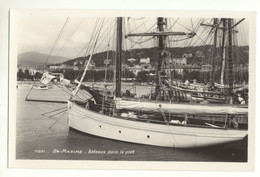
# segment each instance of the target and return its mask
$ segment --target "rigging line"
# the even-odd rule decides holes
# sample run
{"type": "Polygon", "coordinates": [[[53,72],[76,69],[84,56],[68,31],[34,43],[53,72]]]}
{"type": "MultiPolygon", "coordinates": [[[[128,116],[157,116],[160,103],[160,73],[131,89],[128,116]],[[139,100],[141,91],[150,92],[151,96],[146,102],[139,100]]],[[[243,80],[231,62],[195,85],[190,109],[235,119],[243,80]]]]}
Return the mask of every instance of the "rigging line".
{"type": "Polygon", "coordinates": [[[79,91],[83,96],[84,94],[84,96],[86,99],[92,96],[90,93],[83,89],[79,91]]]}
{"type": "Polygon", "coordinates": [[[90,44],[89,44],[87,49],[84,55],[86,57],[88,52],[91,50],[91,46],[93,46],[94,41],[98,33],[99,32],[95,32],[98,31],[99,25],[100,25],[99,22],[100,18],[99,18],[97,23],[93,32],[90,40],[90,44]]]}
{"type": "Polygon", "coordinates": [[[79,99],[80,100],[85,101],[83,99],[78,96],[75,95],[75,96],[70,93],[71,91],[72,93],[72,91],[68,89],[70,92],[66,91],[63,87],[55,83],[52,83],[55,85],[59,88],[61,89],[71,96],[72,96],[79,99]]]}
{"type": "Polygon", "coordinates": [[[183,25],[178,22],[177,22],[179,25],[192,32],[193,32],[193,31],[183,25]]]}
{"type": "MultiPolygon", "coordinates": [[[[67,111],[68,109],[67,110],[63,112],[64,113],[60,116],[61,117],[57,119],[54,123],[55,124],[53,124],[48,128],[50,129],[62,118],[67,111]]],[[[62,113],[61,111],[60,115],[62,113]]]]}
{"type": "MultiPolygon", "coordinates": [[[[170,39],[170,42],[175,42],[182,41],[186,40],[186,45],[188,42],[187,43],[188,40],[186,39],[191,39],[191,37],[185,37],[187,38],[177,39],[176,40],[170,39]]],[[[185,43],[184,44],[185,46],[185,43]]]]}
{"type": "MultiPolygon", "coordinates": [[[[150,20],[152,18],[148,18],[147,20],[137,27],[131,31],[130,30],[128,34],[130,34],[135,31],[139,28],[144,24],[150,20]]],[[[155,22],[155,24],[156,24],[156,23],[155,22]]],[[[148,31],[147,30],[147,32],[148,32],[148,31]]]]}
{"type": "Polygon", "coordinates": [[[62,35],[62,33],[63,33],[69,19],[69,18],[68,16],[58,36],[55,41],[53,46],[52,46],[51,50],[46,59],[44,65],[46,64],[50,57],[53,51],[56,46],[62,35]]]}
{"type": "Polygon", "coordinates": [[[173,147],[176,145],[176,140],[171,129],[169,125],[169,122],[167,122],[167,118],[166,118],[165,114],[161,108],[161,105],[159,105],[159,110],[161,113],[165,123],[166,123],[167,126],[171,134],[173,139],[173,144],[174,142],[173,147]]]}
{"type": "MultiPolygon", "coordinates": [[[[134,46],[136,43],[133,45],[132,44],[129,50],[132,50],[134,46]]],[[[144,36],[141,36],[136,42],[140,41],[144,36]]],[[[147,32],[151,30],[156,24],[156,23],[147,31],[147,32]]],[[[141,46],[140,43],[139,45],[141,46]]],[[[129,40],[129,39],[128,38],[128,40],[129,40]]]]}
{"type": "Polygon", "coordinates": [[[194,31],[193,22],[191,17],[191,23],[193,31],[194,31]]]}
{"type": "Polygon", "coordinates": [[[242,53],[243,52],[238,51],[238,55],[240,56],[241,63],[242,62],[245,64],[247,64],[247,62],[242,53]]]}
{"type": "MultiPolygon", "coordinates": [[[[112,60],[113,58],[112,62],[113,70],[112,68],[111,75],[114,77],[112,78],[113,84],[113,90],[115,90],[116,86],[116,69],[114,69],[116,65],[116,55],[117,55],[115,51],[113,54],[112,52],[112,57],[113,55],[112,60]]],[[[115,49],[117,48],[116,42],[117,44],[116,39],[117,41],[116,37],[114,37],[112,42],[112,46],[113,44],[115,49]]],[[[117,25],[115,25],[114,28],[113,32],[114,31],[113,37],[114,36],[118,35],[117,34],[117,25]]],[[[114,95],[115,97],[115,92],[114,95]]]]}
{"type": "MultiPolygon", "coordinates": [[[[127,60],[127,58],[126,58],[129,53],[131,53],[126,49],[128,48],[127,45],[127,40],[124,40],[125,48],[125,60],[127,60]]],[[[124,30],[125,34],[126,32],[127,28],[126,30],[126,25],[124,25],[124,30]]],[[[127,63],[127,62],[128,61],[124,62],[127,63]]],[[[146,26],[145,25],[145,27],[146,27],[146,26]]]]}
{"type": "Polygon", "coordinates": [[[137,20],[141,20],[145,18],[146,17],[142,17],[138,19],[137,19],[131,17],[127,17],[130,19],[137,20]]]}
{"type": "MultiPolygon", "coordinates": [[[[144,26],[146,31],[148,31],[147,28],[147,27],[144,22],[144,26]]],[[[153,45],[153,41],[151,39],[151,45],[153,45]]],[[[126,30],[125,29],[125,31],[126,31],[126,30]]],[[[148,41],[148,40],[147,39],[147,41],[148,41]]]]}
{"type": "MultiPolygon", "coordinates": [[[[239,40],[237,40],[241,42],[237,44],[240,46],[241,46],[245,43],[243,37],[243,35],[238,35],[239,40]]],[[[240,34],[242,34],[243,34],[243,30],[239,28],[240,34]],[[241,32],[242,32],[242,33],[241,33],[241,32]]]]}
{"type": "MultiPolygon", "coordinates": [[[[196,59],[199,54],[196,54],[192,61],[190,62],[193,63],[195,59],[196,59]]],[[[200,45],[199,49],[200,51],[203,46],[203,44],[201,44],[201,47],[200,45]]],[[[206,49],[206,46],[203,51],[202,49],[203,55],[206,49]]],[[[208,38],[210,34],[209,34],[206,40],[208,40],[208,38]]],[[[211,40],[214,38],[211,38],[210,43],[211,41],[211,40]]]]}
{"type": "MultiPolygon", "coordinates": [[[[104,35],[105,34],[109,33],[111,31],[111,27],[109,31],[109,32],[105,29],[103,33],[100,35],[100,40],[104,35]]],[[[104,26],[109,22],[110,19],[111,18],[107,19],[107,21],[103,24],[101,25],[104,26]]],[[[96,51],[100,48],[99,47],[102,43],[103,42],[105,41],[102,41],[98,46],[97,44],[98,48],[97,46],[95,51],[96,51]]],[[[112,26],[108,26],[107,29],[110,27],[112,26]]]]}
{"type": "Polygon", "coordinates": [[[95,43],[94,44],[93,49],[88,61],[86,59],[85,65],[86,63],[85,69],[82,76],[80,81],[74,93],[74,95],[76,95],[78,91],[78,89],[79,89],[84,78],[89,65],[92,58],[95,47],[96,47],[97,41],[99,37],[102,27],[102,26],[104,22],[104,20],[103,20],[100,26],[100,29],[98,31],[95,43]]]}
{"type": "Polygon", "coordinates": [[[133,39],[129,39],[129,41],[131,41],[136,44],[141,44],[151,40],[152,39],[156,37],[150,37],[150,38],[140,41],[140,42],[132,40],[133,39]]]}
{"type": "MultiPolygon", "coordinates": [[[[204,41],[202,38],[196,34],[195,34],[198,38],[199,39],[203,42],[205,43],[203,44],[208,44],[206,43],[210,35],[211,34],[208,34],[206,39],[204,41]]],[[[194,44],[193,42],[193,46],[196,44],[198,40],[196,41],[195,42],[194,44]]]]}
{"type": "MultiPolygon", "coordinates": [[[[203,28],[203,31],[201,32],[201,36],[205,33],[206,35],[206,32],[207,28],[203,28]]],[[[196,33],[196,35],[198,38],[198,39],[202,41],[206,44],[204,40],[196,33]]],[[[194,46],[197,42],[198,40],[194,42],[192,46],[194,46]]],[[[198,26],[198,30],[199,28],[201,26],[198,26]]],[[[210,34],[207,34],[207,38],[208,36],[210,34]]],[[[198,24],[199,24],[199,23],[198,22],[198,24]]]]}
{"type": "MultiPolygon", "coordinates": [[[[78,91],[78,97],[80,97],[81,98],[80,95],[85,99],[87,99],[88,97],[87,94],[83,90],[80,90],[78,91]],[[79,95],[79,94],[81,94],[79,95]]],[[[83,100],[83,99],[82,100],[83,100]]]]}
{"type": "Polygon", "coordinates": [[[89,46],[91,43],[95,30],[97,26],[97,24],[99,20],[99,18],[98,18],[95,23],[93,30],[93,34],[92,32],[91,37],[88,43],[85,45],[84,46],[81,51],[77,54],[75,58],[78,58],[81,53],[87,48],[89,48],[89,46]]]}
{"type": "MultiPolygon", "coordinates": [[[[79,78],[80,72],[79,70],[77,78],[79,78]]],[[[93,54],[95,52],[95,48],[94,50],[93,54]]],[[[103,32],[103,34],[104,34],[104,33],[103,32]]],[[[100,45],[99,44],[99,46],[100,46],[100,45]]],[[[89,50],[89,49],[88,48],[88,50],[89,50]]]]}
{"type": "MultiPolygon", "coordinates": [[[[179,39],[173,40],[173,42],[177,41],[181,41],[185,40],[182,44],[182,46],[186,47],[190,45],[191,41],[195,40],[194,39],[194,35],[193,37],[189,37],[180,39],[180,37],[177,38],[179,39]],[[186,39],[191,39],[189,40],[186,39]]],[[[193,30],[194,32],[194,29],[193,30]]]]}
{"type": "MultiPolygon", "coordinates": [[[[98,50],[102,43],[101,42],[98,46],[97,48],[96,46],[96,50],[94,52],[98,50]]],[[[112,28],[110,24],[109,27],[111,27],[111,28],[108,33],[110,32],[112,28]]],[[[104,33],[107,32],[106,29],[105,31],[102,35],[106,34],[104,33]]],[[[79,77],[80,73],[79,71],[77,78],[79,77]]],[[[106,46],[101,50],[102,52],[106,46]]],[[[116,21],[115,19],[113,26],[114,25],[116,21]]],[[[112,37],[111,37],[108,42],[110,42],[110,41],[112,37]]],[[[108,18],[107,23],[109,20],[108,18]]],[[[81,53],[83,50],[80,52],[81,53]]],[[[111,19],[111,18],[110,17],[110,19],[111,19]]]]}
{"type": "Polygon", "coordinates": [[[50,114],[51,113],[56,112],[63,109],[66,109],[68,107],[61,107],[63,108],[56,109],[52,111],[41,114],[42,115],[50,114]]]}
{"type": "MultiPolygon", "coordinates": [[[[184,42],[184,46],[191,46],[192,41],[196,38],[193,36],[194,37],[190,38],[191,39],[184,42]]],[[[197,34],[197,30],[198,30],[200,26],[199,23],[198,23],[195,28],[194,30],[193,28],[194,33],[197,34]]],[[[200,23],[200,20],[199,21],[200,23]]]]}
{"type": "MultiPolygon", "coordinates": [[[[107,68],[108,64],[109,52],[109,46],[110,46],[108,42],[107,50],[107,54],[106,61],[107,61],[106,64],[105,73],[104,82],[103,83],[105,84],[107,77],[107,68]]],[[[105,92],[103,92],[102,108],[102,112],[103,112],[103,108],[104,104],[105,94],[106,94],[107,94],[107,90],[106,93],[105,92]]]]}
{"type": "Polygon", "coordinates": [[[75,33],[78,29],[85,19],[86,18],[83,18],[80,23],[79,23],[75,29],[67,39],[63,45],[60,49],[52,59],[52,62],[62,50],[67,43],[68,43],[71,38],[75,33]]]}
{"type": "Polygon", "coordinates": [[[243,25],[239,26],[239,31],[242,31],[240,32],[241,36],[240,34],[239,36],[241,40],[239,41],[241,41],[240,45],[242,46],[243,45],[248,45],[245,39],[244,40],[245,36],[244,37],[245,32],[244,25],[242,24],[243,25]]]}
{"type": "Polygon", "coordinates": [[[69,109],[69,108],[66,107],[66,109],[59,112],[48,117],[49,118],[51,118],[62,113],[63,113],[69,109]]]}
{"type": "Polygon", "coordinates": [[[66,24],[65,24],[63,29],[55,42],[55,44],[54,44],[52,49],[53,49],[49,55],[46,61],[46,64],[48,60],[51,59],[52,55],[50,54],[54,53],[54,51],[59,42],[61,38],[64,33],[65,29],[67,28],[68,22],[68,20],[66,24]]]}
{"type": "MultiPolygon", "coordinates": [[[[102,36],[106,31],[100,36],[100,34],[102,30],[102,28],[105,24],[104,25],[105,18],[103,18],[101,23],[100,24],[99,28],[97,29],[99,29],[95,36],[95,39],[98,35],[99,36],[101,37],[97,37],[99,38],[103,37],[102,36]]],[[[98,41],[97,39],[96,41],[95,48],[93,48],[93,55],[96,51],[97,49],[96,45],[97,47],[98,41]]],[[[107,19],[107,21],[106,24],[108,21],[107,19]]],[[[93,43],[92,45],[94,45],[93,43]]]]}
{"type": "MultiPolygon", "coordinates": [[[[100,42],[98,46],[97,46],[95,51],[98,51],[103,43],[110,43],[110,42],[112,38],[112,36],[110,34],[113,29],[114,29],[114,25],[116,24],[116,21],[112,22],[111,23],[109,26],[111,28],[107,31],[104,31],[108,33],[107,34],[108,36],[109,34],[108,39],[107,41],[103,40],[104,41],[100,42]]],[[[107,46],[105,44],[104,47],[99,51],[104,51],[107,46]]],[[[106,33],[102,33],[104,34],[99,38],[104,37],[102,36],[106,33]]]]}
{"type": "Polygon", "coordinates": [[[246,19],[244,18],[241,19],[241,20],[236,23],[236,24],[232,26],[230,30],[237,26],[239,24],[246,19]]]}
{"type": "MultiPolygon", "coordinates": [[[[197,34],[198,31],[200,27],[200,23],[201,23],[203,19],[199,19],[198,22],[193,31],[195,31],[193,32],[197,34]]],[[[191,40],[190,39],[188,43],[187,41],[187,46],[191,46],[191,44],[195,38],[196,37],[192,37],[191,40]]]]}
{"type": "Polygon", "coordinates": [[[89,41],[81,50],[76,56],[75,58],[78,58],[83,51],[87,49],[86,48],[90,45],[91,42],[89,41]]]}
{"type": "Polygon", "coordinates": [[[170,31],[172,28],[177,22],[180,18],[178,18],[172,25],[168,30],[170,31]]]}
{"type": "MultiPolygon", "coordinates": [[[[110,33],[114,27],[114,26],[116,22],[116,20],[112,23],[114,24],[110,23],[112,24],[108,26],[110,27],[109,31],[104,31],[107,32],[107,34],[110,34],[110,33]]],[[[103,43],[101,43],[106,41],[102,41],[96,48],[96,51],[100,48],[101,44],[103,44],[103,43]]],[[[108,42],[109,44],[113,36],[111,36],[109,35],[108,42]]],[[[104,51],[105,47],[106,49],[106,44],[102,49],[101,51],[104,51]]],[[[104,33],[103,34],[104,36],[104,33]]]]}
{"type": "MultiPolygon", "coordinates": [[[[109,51],[110,43],[109,45],[110,41],[111,40],[109,40],[107,46],[107,57],[106,61],[107,59],[106,66],[105,75],[104,84],[106,82],[107,76],[107,71],[108,61],[109,55],[109,51]]],[[[110,38],[110,30],[107,35],[108,35],[109,39],[110,38]]]]}
{"type": "Polygon", "coordinates": [[[244,51],[238,51],[238,55],[240,56],[240,62],[244,63],[245,64],[249,63],[245,60],[247,60],[244,55],[243,52],[244,51]]]}
{"type": "MultiPolygon", "coordinates": [[[[45,112],[45,110],[43,110],[36,106],[36,104],[32,104],[31,101],[27,101],[29,104],[42,112],[45,112]]],[[[47,105],[49,104],[44,103],[47,105]]],[[[42,102],[42,104],[43,104],[43,103],[42,102]]],[[[41,107],[42,107],[42,106],[41,105],[41,107]]]]}
{"type": "Polygon", "coordinates": [[[37,82],[34,82],[31,88],[26,96],[25,101],[27,101],[28,97],[31,92],[33,88],[36,83],[37,82]]]}

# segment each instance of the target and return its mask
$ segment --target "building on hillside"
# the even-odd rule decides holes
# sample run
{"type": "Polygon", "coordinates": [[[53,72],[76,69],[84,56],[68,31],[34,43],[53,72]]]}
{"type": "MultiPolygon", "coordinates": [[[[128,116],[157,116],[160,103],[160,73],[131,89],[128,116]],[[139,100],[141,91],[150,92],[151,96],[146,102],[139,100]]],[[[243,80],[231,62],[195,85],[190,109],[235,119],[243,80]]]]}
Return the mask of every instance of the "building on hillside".
{"type": "Polygon", "coordinates": [[[201,65],[201,71],[204,72],[210,72],[212,70],[212,66],[209,64],[205,64],[201,65]]]}
{"type": "Polygon", "coordinates": [[[112,62],[112,60],[110,59],[105,59],[103,63],[105,65],[110,65],[112,62]]]}
{"type": "Polygon", "coordinates": [[[130,58],[126,60],[129,61],[127,62],[133,63],[138,59],[130,58]]]}
{"type": "Polygon", "coordinates": [[[60,69],[60,66],[56,65],[52,66],[49,66],[49,69],[52,70],[56,70],[60,69]]]}
{"type": "Polygon", "coordinates": [[[183,68],[186,64],[187,66],[187,58],[183,57],[181,58],[167,58],[166,61],[166,68],[174,70],[179,74],[182,74],[183,72],[183,68]]]}
{"type": "Polygon", "coordinates": [[[70,66],[65,64],[61,64],[60,67],[61,70],[73,70],[74,68],[74,66],[70,66]]]}
{"type": "Polygon", "coordinates": [[[187,58],[183,58],[185,57],[181,58],[174,58],[170,59],[172,60],[172,65],[177,66],[182,66],[187,64],[187,58]]]}
{"type": "Polygon", "coordinates": [[[153,68],[151,64],[143,64],[141,65],[136,65],[131,67],[129,66],[128,65],[127,69],[132,72],[137,76],[137,74],[141,71],[146,71],[151,72],[149,71],[155,70],[154,67],[153,68]]]}
{"type": "Polygon", "coordinates": [[[76,71],[80,70],[80,67],[76,66],[73,66],[73,70],[76,71]]]}
{"type": "Polygon", "coordinates": [[[37,71],[35,68],[32,67],[28,69],[30,75],[35,75],[37,71]]]}
{"type": "Polygon", "coordinates": [[[20,69],[22,72],[28,72],[28,74],[32,76],[36,74],[38,72],[39,73],[43,73],[43,71],[39,69],[38,70],[36,66],[24,66],[18,65],[17,67],[17,71],[18,73],[20,69]]]}
{"type": "Polygon", "coordinates": [[[149,57],[147,58],[141,58],[140,60],[140,64],[149,64],[150,62],[150,58],[149,57]]]}
{"type": "Polygon", "coordinates": [[[140,65],[136,65],[132,67],[128,67],[129,71],[133,72],[137,77],[138,72],[142,71],[143,69],[144,68],[140,65]]]}
{"type": "Polygon", "coordinates": [[[248,64],[243,64],[245,65],[242,64],[238,64],[240,65],[235,65],[233,66],[234,70],[234,71],[238,72],[239,71],[248,71],[248,64]]]}

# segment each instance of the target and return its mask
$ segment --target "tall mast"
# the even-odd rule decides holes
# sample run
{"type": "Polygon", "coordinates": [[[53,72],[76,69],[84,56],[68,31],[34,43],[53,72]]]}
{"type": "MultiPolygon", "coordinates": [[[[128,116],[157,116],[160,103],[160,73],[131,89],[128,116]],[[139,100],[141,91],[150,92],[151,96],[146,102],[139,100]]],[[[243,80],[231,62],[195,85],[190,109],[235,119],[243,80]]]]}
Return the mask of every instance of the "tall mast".
{"type": "Polygon", "coordinates": [[[121,97],[121,68],[122,52],[122,17],[117,17],[117,31],[116,44],[117,42],[116,47],[116,88],[115,93],[116,95],[114,96],[118,97],[121,97]]]}
{"type": "Polygon", "coordinates": [[[226,30],[226,19],[224,18],[222,19],[223,25],[223,30],[222,43],[221,58],[221,75],[220,84],[224,84],[224,79],[225,63],[225,59],[226,57],[225,54],[226,56],[225,52],[226,54],[225,49],[226,45],[225,44],[225,40],[226,34],[225,36],[226,30]]]}
{"type": "Polygon", "coordinates": [[[158,49],[157,74],[156,85],[155,96],[161,96],[162,83],[161,79],[161,75],[162,65],[164,61],[165,55],[165,40],[167,36],[186,36],[189,38],[191,38],[195,36],[196,34],[193,32],[188,33],[182,32],[174,32],[164,31],[164,25],[166,25],[166,24],[163,17],[158,17],[157,20],[157,24],[158,30],[157,32],[141,33],[132,33],[125,35],[125,38],[130,37],[146,36],[150,36],[157,37],[158,39],[158,49]]]}
{"type": "Polygon", "coordinates": [[[229,91],[229,95],[231,95],[233,87],[233,59],[232,42],[232,19],[228,19],[227,21],[228,25],[228,63],[227,61],[228,67],[228,75],[229,91]]]}
{"type": "Polygon", "coordinates": [[[216,49],[217,41],[218,25],[218,19],[216,18],[214,18],[214,25],[215,29],[214,36],[214,41],[212,55],[211,63],[212,67],[211,74],[211,81],[214,86],[215,80],[215,66],[216,60],[215,62],[216,58],[216,49]]]}
{"type": "MultiPolygon", "coordinates": [[[[161,72],[162,64],[164,57],[165,41],[166,36],[158,36],[158,61],[157,76],[156,85],[157,83],[156,88],[156,94],[154,95],[159,96],[160,96],[161,86],[161,72]]],[[[163,32],[164,30],[164,26],[165,24],[162,17],[158,17],[157,20],[157,24],[159,32],[163,32]]]]}

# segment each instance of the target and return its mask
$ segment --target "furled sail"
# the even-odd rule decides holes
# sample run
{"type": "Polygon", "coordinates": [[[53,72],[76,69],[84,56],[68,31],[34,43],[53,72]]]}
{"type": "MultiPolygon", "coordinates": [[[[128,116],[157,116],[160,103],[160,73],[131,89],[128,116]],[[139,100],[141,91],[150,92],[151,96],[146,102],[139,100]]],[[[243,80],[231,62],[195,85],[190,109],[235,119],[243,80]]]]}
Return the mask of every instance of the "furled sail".
{"type": "Polygon", "coordinates": [[[178,113],[183,114],[181,113],[200,114],[246,114],[248,113],[248,109],[244,107],[240,107],[228,105],[200,105],[196,104],[192,105],[187,104],[187,105],[175,103],[169,104],[164,103],[148,102],[129,101],[127,100],[116,100],[116,107],[117,109],[140,110],[144,111],[155,112],[162,111],[172,113],[178,113]]]}
{"type": "Polygon", "coordinates": [[[43,75],[40,81],[41,81],[41,83],[45,84],[45,85],[49,83],[55,78],[57,77],[55,76],[50,74],[46,72],[47,73],[43,73],[43,75]]]}
{"type": "Polygon", "coordinates": [[[46,85],[50,83],[51,82],[59,82],[64,85],[68,85],[70,84],[70,80],[64,78],[63,74],[59,73],[50,73],[47,72],[43,73],[43,75],[40,81],[42,81],[40,82],[46,85]]]}

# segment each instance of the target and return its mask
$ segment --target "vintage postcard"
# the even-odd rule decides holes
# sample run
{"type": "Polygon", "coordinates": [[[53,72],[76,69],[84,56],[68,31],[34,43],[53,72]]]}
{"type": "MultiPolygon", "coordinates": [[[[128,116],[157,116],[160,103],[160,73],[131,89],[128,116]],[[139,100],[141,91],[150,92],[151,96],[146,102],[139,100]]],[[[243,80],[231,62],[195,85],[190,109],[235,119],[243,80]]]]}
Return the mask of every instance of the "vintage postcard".
{"type": "Polygon", "coordinates": [[[21,10],[11,9],[10,14],[10,30],[9,131],[9,168],[66,168],[89,169],[132,169],[179,170],[252,171],[254,167],[255,121],[255,42],[256,29],[255,14],[248,12],[153,11],[63,10],[21,10]]]}

